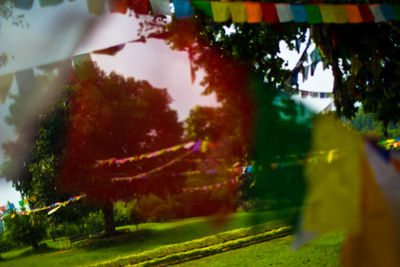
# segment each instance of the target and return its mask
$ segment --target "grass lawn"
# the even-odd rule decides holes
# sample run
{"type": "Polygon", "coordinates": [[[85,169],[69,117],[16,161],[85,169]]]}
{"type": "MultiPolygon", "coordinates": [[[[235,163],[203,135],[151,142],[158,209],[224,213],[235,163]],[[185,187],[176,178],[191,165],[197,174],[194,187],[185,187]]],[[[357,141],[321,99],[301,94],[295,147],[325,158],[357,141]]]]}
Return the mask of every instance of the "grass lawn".
{"type": "MultiPolygon", "coordinates": [[[[165,245],[179,243],[215,234],[216,233],[272,221],[278,218],[293,216],[294,210],[277,212],[272,211],[257,213],[240,213],[234,214],[222,227],[216,228],[211,225],[222,225],[221,221],[228,218],[216,218],[212,220],[206,217],[185,219],[172,222],[160,223],[148,223],[140,226],[141,231],[135,233],[135,226],[127,226],[118,228],[129,228],[132,232],[128,234],[106,239],[96,240],[86,240],[67,250],[58,250],[58,242],[47,241],[48,248],[37,251],[33,251],[29,248],[18,249],[2,254],[4,261],[0,261],[0,267],[5,266],[38,266],[42,267],[49,266],[74,266],[87,265],[102,261],[109,260],[119,256],[123,256],[141,252],[159,247],[165,245]]],[[[275,223],[271,223],[271,228],[278,225],[275,223]]]]}
{"type": "Polygon", "coordinates": [[[184,267],[205,266],[253,266],[257,267],[278,266],[340,266],[340,260],[339,255],[343,239],[343,235],[338,233],[334,233],[324,235],[310,242],[306,245],[296,251],[291,251],[291,244],[293,236],[284,237],[242,248],[187,262],[176,265],[184,267]]]}

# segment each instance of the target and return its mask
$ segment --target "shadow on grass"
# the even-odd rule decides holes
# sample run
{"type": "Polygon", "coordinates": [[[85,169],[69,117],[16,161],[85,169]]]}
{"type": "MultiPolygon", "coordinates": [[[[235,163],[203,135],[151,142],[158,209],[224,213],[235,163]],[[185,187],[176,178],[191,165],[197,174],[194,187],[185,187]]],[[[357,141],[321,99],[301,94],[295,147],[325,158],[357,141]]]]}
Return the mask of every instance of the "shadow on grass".
{"type": "Polygon", "coordinates": [[[25,248],[27,249],[23,252],[19,253],[14,256],[9,257],[5,258],[3,257],[1,260],[1,262],[5,262],[13,260],[17,258],[21,258],[28,257],[34,255],[45,254],[53,252],[59,251],[58,249],[54,248],[49,248],[46,243],[42,243],[37,249],[29,248],[25,248]]]}
{"type": "Polygon", "coordinates": [[[127,245],[136,243],[140,243],[148,239],[153,236],[153,230],[142,230],[121,234],[115,236],[107,237],[101,237],[91,238],[80,242],[75,245],[76,248],[84,249],[89,251],[94,250],[105,248],[113,247],[121,245],[127,245]]]}

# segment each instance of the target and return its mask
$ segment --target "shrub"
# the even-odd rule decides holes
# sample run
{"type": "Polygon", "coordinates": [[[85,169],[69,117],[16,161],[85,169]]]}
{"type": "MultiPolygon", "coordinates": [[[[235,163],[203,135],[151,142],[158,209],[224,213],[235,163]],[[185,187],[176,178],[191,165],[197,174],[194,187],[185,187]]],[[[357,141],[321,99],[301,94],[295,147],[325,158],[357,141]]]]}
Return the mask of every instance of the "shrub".
{"type": "Polygon", "coordinates": [[[89,213],[88,217],[83,218],[84,229],[84,233],[89,234],[93,234],[101,232],[104,228],[103,212],[100,209],[99,211],[91,212],[89,213]]]}
{"type": "Polygon", "coordinates": [[[16,245],[31,245],[35,249],[39,248],[39,242],[43,240],[46,236],[47,220],[47,216],[40,214],[33,214],[29,215],[15,215],[15,217],[7,216],[5,219],[5,226],[6,230],[7,238],[16,245]]]}

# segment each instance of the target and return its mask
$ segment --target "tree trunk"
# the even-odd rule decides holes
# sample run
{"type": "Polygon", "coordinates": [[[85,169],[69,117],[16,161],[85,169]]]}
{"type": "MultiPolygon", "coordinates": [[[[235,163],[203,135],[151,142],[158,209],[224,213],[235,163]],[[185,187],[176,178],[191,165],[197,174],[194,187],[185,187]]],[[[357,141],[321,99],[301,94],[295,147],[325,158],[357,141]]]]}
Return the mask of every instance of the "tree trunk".
{"type": "Polygon", "coordinates": [[[104,216],[104,222],[105,232],[105,236],[110,236],[114,234],[115,230],[114,217],[113,206],[112,202],[108,202],[106,203],[105,203],[102,209],[104,216]]]}

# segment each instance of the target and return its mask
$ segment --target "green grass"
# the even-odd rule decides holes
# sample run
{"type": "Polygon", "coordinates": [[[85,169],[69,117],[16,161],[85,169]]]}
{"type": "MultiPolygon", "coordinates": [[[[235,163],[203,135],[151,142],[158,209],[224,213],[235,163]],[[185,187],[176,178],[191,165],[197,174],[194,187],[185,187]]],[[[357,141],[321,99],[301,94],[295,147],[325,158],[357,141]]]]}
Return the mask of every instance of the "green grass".
{"type": "Polygon", "coordinates": [[[87,240],[79,243],[70,249],[61,251],[57,249],[58,246],[57,242],[48,241],[48,248],[35,251],[28,248],[14,250],[2,254],[4,261],[0,261],[0,267],[5,266],[74,266],[87,265],[133,254],[160,247],[164,245],[180,243],[196,239],[215,234],[222,231],[226,231],[258,224],[265,222],[271,221],[277,218],[293,216],[294,210],[279,212],[243,213],[234,214],[231,218],[193,218],[164,223],[149,223],[141,225],[139,232],[135,232],[135,226],[128,226],[120,228],[129,228],[132,232],[128,234],[110,238],[98,240],[87,240]]]}
{"type": "Polygon", "coordinates": [[[225,252],[211,256],[178,264],[174,266],[188,267],[215,266],[221,267],[226,266],[250,266],[254,267],[283,266],[340,266],[340,250],[343,239],[343,235],[338,233],[330,233],[322,236],[310,242],[303,247],[295,251],[291,251],[291,243],[294,236],[289,236],[260,243],[251,246],[225,252]]]}

